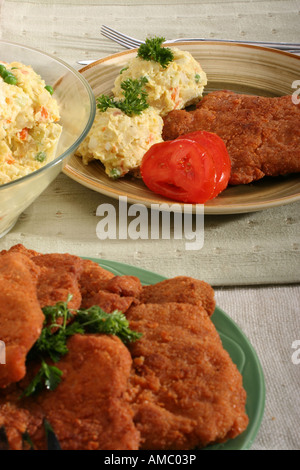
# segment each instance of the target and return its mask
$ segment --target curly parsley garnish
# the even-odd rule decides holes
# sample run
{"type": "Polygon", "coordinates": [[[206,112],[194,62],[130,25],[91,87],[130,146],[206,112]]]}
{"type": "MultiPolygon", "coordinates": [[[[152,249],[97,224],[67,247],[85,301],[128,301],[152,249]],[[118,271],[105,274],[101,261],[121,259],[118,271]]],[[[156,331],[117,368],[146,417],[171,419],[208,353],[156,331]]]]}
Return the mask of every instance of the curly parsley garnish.
{"type": "Polygon", "coordinates": [[[144,60],[151,61],[151,60],[159,63],[164,68],[166,68],[170,62],[174,61],[174,54],[170,48],[162,47],[163,42],[165,41],[165,37],[153,37],[155,38],[146,39],[144,44],[141,44],[137,52],[137,56],[144,60]]]}
{"type": "Polygon", "coordinates": [[[141,114],[141,112],[148,108],[150,106],[147,102],[147,93],[144,88],[145,84],[149,81],[146,77],[142,77],[139,79],[127,79],[121,82],[121,89],[123,90],[124,100],[118,100],[108,95],[102,95],[97,98],[97,105],[98,109],[102,112],[106,111],[109,108],[117,108],[129,116],[141,114]]]}
{"type": "Polygon", "coordinates": [[[128,321],[123,313],[117,310],[111,313],[107,313],[98,306],[93,306],[85,310],[80,309],[75,311],[68,308],[68,304],[73,296],[69,296],[66,302],[59,302],[53,306],[45,307],[42,309],[45,316],[44,325],[40,336],[27,355],[27,361],[37,359],[41,361],[41,366],[38,372],[29,385],[23,392],[22,396],[29,396],[34,394],[45,388],[49,390],[55,390],[61,380],[62,372],[57,366],[47,364],[47,356],[56,363],[65,355],[68,353],[67,339],[74,334],[99,333],[118,336],[125,344],[139,339],[141,334],[130,329],[128,321]]]}
{"type": "Polygon", "coordinates": [[[128,66],[124,67],[120,70],[119,74],[120,73],[121,74],[128,69],[128,66]]]}
{"type": "Polygon", "coordinates": [[[23,392],[22,396],[29,396],[35,394],[39,392],[44,388],[45,388],[51,391],[55,389],[59,384],[61,380],[62,371],[56,367],[48,364],[42,359],[40,369],[36,375],[27,387],[23,392]]]}

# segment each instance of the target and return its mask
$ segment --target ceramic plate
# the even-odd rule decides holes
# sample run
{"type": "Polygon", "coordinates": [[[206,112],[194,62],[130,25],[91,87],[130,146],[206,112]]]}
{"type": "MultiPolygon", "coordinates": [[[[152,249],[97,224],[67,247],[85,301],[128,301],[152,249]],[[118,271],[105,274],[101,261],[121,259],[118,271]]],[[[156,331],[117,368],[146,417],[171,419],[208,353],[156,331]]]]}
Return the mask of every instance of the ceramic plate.
{"type": "MultiPolygon", "coordinates": [[[[223,44],[211,42],[184,42],[175,44],[177,47],[188,51],[200,62],[208,77],[208,84],[205,89],[205,93],[220,89],[229,89],[236,92],[270,96],[290,95],[296,90],[291,87],[294,81],[299,80],[300,68],[300,57],[287,53],[271,49],[237,44],[223,44]]],[[[227,188],[221,195],[205,204],[205,214],[222,214],[243,213],[256,211],[293,202],[300,199],[300,174],[281,178],[266,178],[256,183],[227,188]]],[[[116,199],[120,196],[126,196],[129,203],[141,203],[149,207],[153,204],[168,203],[171,207],[174,202],[155,194],[148,189],[141,180],[128,176],[115,181],[108,178],[100,162],[94,162],[84,166],[80,158],[73,156],[64,169],[65,174],[86,187],[116,199]]],[[[101,59],[79,70],[90,84],[96,97],[103,93],[107,94],[111,93],[114,81],[120,70],[130,58],[136,56],[136,50],[130,50],[101,59]]],[[[194,213],[197,208],[193,205],[194,213]]]]}
{"type": "MultiPolygon", "coordinates": [[[[217,306],[211,318],[221,338],[224,348],[227,350],[243,377],[243,384],[247,394],[246,410],[249,418],[249,424],[247,428],[241,435],[234,439],[230,440],[223,444],[218,444],[206,447],[205,450],[245,450],[250,449],[259,429],[263,417],[265,400],[265,385],[262,367],[255,351],[247,338],[237,325],[217,306]]],[[[90,258],[99,264],[104,268],[112,272],[116,275],[130,275],[138,277],[143,285],[147,285],[159,282],[167,278],[149,271],[113,261],[109,261],[90,258]]]]}

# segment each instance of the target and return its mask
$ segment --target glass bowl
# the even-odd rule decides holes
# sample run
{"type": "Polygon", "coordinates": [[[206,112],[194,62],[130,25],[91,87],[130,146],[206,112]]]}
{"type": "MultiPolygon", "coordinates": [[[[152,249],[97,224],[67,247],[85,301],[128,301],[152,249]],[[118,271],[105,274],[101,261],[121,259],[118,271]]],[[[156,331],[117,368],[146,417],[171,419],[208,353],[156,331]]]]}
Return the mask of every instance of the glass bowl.
{"type": "Polygon", "coordinates": [[[86,79],[78,72],[63,61],[41,51],[18,44],[6,41],[0,41],[0,60],[9,63],[15,61],[31,66],[44,80],[47,85],[51,85],[54,90],[53,97],[57,100],[61,117],[59,122],[62,126],[62,132],[57,147],[54,159],[41,168],[25,176],[11,182],[0,185],[0,237],[4,236],[13,227],[21,213],[40,195],[62,170],[81,142],[87,135],[94,120],[96,108],[94,95],[86,79]]]}

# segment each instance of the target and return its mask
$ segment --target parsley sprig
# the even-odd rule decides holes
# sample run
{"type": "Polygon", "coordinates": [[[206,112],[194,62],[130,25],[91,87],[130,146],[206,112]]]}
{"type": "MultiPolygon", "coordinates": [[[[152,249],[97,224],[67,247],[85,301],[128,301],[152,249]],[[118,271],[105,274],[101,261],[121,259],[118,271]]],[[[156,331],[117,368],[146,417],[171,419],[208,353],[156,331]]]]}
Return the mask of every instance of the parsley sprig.
{"type": "Polygon", "coordinates": [[[171,49],[166,47],[162,47],[162,45],[165,41],[165,37],[156,37],[152,38],[147,38],[144,44],[141,44],[137,52],[137,56],[145,60],[158,62],[165,69],[174,59],[174,55],[171,49]]]}
{"type": "Polygon", "coordinates": [[[27,355],[27,361],[37,359],[41,361],[41,367],[29,385],[23,392],[22,396],[29,396],[34,394],[45,388],[49,390],[54,390],[61,381],[62,371],[57,367],[46,363],[48,356],[55,364],[65,355],[68,353],[67,339],[74,334],[99,333],[118,336],[125,344],[138,340],[141,336],[141,334],[130,329],[128,321],[123,313],[117,310],[111,313],[107,313],[98,306],[93,306],[87,309],[70,310],[67,305],[73,296],[69,295],[66,302],[59,302],[53,306],[47,306],[42,309],[45,316],[44,325],[40,336],[27,355]]]}
{"type": "Polygon", "coordinates": [[[58,386],[61,381],[62,371],[58,368],[54,366],[48,365],[43,359],[41,362],[41,366],[38,372],[30,383],[24,391],[23,390],[22,396],[29,396],[35,394],[39,392],[44,388],[50,390],[54,390],[58,386]]]}
{"type": "Polygon", "coordinates": [[[118,100],[111,96],[103,94],[97,98],[97,105],[98,109],[102,112],[106,111],[109,108],[117,108],[124,112],[127,116],[138,115],[143,111],[149,107],[147,100],[148,95],[144,88],[148,81],[147,77],[142,77],[139,79],[131,79],[129,78],[123,81],[120,86],[123,91],[124,99],[118,100]]]}

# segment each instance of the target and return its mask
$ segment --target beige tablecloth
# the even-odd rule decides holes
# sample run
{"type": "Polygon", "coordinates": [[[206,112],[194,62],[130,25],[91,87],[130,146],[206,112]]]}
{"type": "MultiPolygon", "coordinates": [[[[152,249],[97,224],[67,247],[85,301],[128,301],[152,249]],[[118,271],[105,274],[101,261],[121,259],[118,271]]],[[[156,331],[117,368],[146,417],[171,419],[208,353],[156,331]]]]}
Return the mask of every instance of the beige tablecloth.
{"type": "MultiPolygon", "coordinates": [[[[217,303],[242,329],[256,350],[264,371],[266,386],[266,403],[263,422],[251,449],[279,449],[295,450],[300,448],[300,369],[295,342],[300,340],[300,284],[299,254],[300,202],[249,214],[205,217],[205,238],[203,248],[197,252],[186,252],[182,240],[99,240],[96,235],[96,209],[99,204],[107,202],[117,205],[116,201],[84,187],[61,174],[38,199],[24,212],[11,232],[0,240],[0,251],[18,242],[42,252],[67,252],[79,255],[115,260],[147,269],[168,277],[180,274],[191,275],[205,280],[215,286],[217,303]]],[[[300,42],[299,26],[300,12],[300,1],[219,1],[207,2],[166,0],[162,3],[154,0],[135,0],[126,2],[109,0],[84,2],[79,0],[34,1],[0,0],[0,39],[9,39],[56,55],[79,70],[77,60],[86,58],[97,59],[124,49],[100,35],[101,23],[142,39],[148,34],[164,36],[168,39],[179,37],[196,37],[300,42]]]]}

